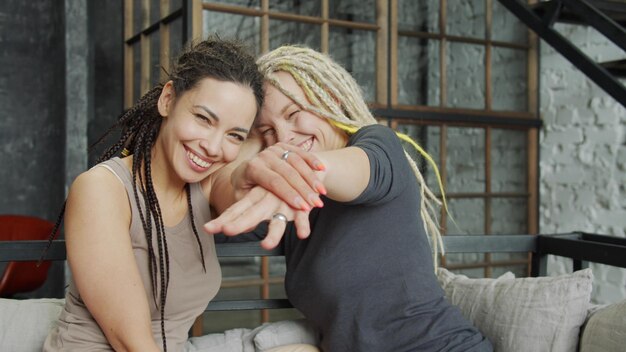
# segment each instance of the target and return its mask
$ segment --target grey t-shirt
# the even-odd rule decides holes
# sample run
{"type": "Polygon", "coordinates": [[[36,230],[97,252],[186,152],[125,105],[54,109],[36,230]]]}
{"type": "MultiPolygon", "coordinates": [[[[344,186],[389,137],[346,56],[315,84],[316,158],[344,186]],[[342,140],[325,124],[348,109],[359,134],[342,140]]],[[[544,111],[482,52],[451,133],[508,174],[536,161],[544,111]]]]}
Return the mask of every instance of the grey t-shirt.
{"type": "Polygon", "coordinates": [[[288,227],[284,241],[287,266],[285,285],[289,299],[321,333],[324,352],[367,351],[379,352],[386,351],[493,351],[490,342],[462,316],[459,310],[447,302],[434,274],[431,249],[421,221],[419,188],[415,175],[406,158],[399,140],[393,131],[386,126],[375,125],[362,128],[350,138],[349,144],[363,149],[370,159],[371,175],[368,186],[358,198],[348,203],[341,203],[325,198],[323,208],[314,209],[310,216],[312,232],[308,240],[297,239],[293,223],[288,227]]]}

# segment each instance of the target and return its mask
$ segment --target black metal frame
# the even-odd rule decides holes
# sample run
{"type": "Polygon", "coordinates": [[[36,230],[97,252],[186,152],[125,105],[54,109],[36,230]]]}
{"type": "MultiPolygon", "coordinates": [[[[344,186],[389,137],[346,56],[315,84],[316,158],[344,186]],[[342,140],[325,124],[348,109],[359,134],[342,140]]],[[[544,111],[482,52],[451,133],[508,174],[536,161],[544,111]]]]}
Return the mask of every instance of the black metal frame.
{"type": "MultiPolygon", "coordinates": [[[[443,237],[444,245],[447,253],[532,253],[531,276],[541,276],[547,274],[547,255],[555,255],[574,259],[572,270],[578,270],[587,266],[589,262],[593,262],[626,268],[626,238],[578,232],[571,233],[550,235],[447,235],[443,237]]],[[[0,241],[0,262],[17,261],[31,261],[39,259],[48,241],[0,241]]],[[[234,300],[212,301],[205,311],[276,309],[292,308],[292,304],[286,299],[251,299],[249,300],[234,300]]],[[[239,243],[217,244],[217,256],[222,257],[280,256],[284,253],[279,248],[269,251],[264,250],[255,242],[239,243]]],[[[65,260],[65,240],[54,240],[46,255],[46,260],[65,260]]]]}
{"type": "Polygon", "coordinates": [[[539,16],[527,5],[517,0],[497,0],[506,8],[550,45],[623,106],[626,107],[626,87],[606,69],[590,58],[559,33],[552,28],[553,24],[557,21],[564,5],[586,24],[591,25],[620,47],[626,51],[626,31],[618,24],[600,11],[586,0],[554,0],[544,8],[543,18],[539,16]]]}

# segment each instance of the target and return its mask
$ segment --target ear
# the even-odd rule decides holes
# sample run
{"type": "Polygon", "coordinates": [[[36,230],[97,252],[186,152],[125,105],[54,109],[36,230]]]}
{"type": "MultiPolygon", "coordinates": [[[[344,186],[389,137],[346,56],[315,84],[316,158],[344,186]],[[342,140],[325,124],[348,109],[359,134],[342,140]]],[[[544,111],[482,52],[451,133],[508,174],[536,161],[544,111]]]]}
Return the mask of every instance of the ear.
{"type": "Polygon", "coordinates": [[[170,110],[174,102],[175,98],[175,93],[172,81],[170,79],[164,86],[159,97],[157,105],[158,105],[158,110],[161,116],[167,117],[170,110]]]}

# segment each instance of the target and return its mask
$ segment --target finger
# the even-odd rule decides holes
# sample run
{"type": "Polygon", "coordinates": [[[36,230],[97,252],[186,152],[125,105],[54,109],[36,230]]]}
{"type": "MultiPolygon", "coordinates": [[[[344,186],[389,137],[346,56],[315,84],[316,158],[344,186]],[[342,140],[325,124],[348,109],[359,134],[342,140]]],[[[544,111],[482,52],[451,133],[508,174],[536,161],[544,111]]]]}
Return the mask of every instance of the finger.
{"type": "Polygon", "coordinates": [[[323,171],[326,169],[324,164],[318,157],[311,153],[307,152],[303,150],[299,147],[284,143],[276,143],[276,146],[282,148],[283,150],[287,150],[298,153],[303,160],[305,161],[309,168],[315,170],[319,171],[323,171]]]}
{"type": "MultiPolygon", "coordinates": [[[[297,172],[297,176],[293,176],[296,178],[288,178],[288,180],[292,180],[300,182],[300,179],[316,192],[322,194],[327,194],[326,190],[316,173],[314,168],[311,167],[305,158],[314,158],[317,160],[311,153],[308,153],[296,148],[294,151],[292,146],[289,151],[288,157],[284,159],[281,153],[281,159],[285,161],[297,172]]],[[[292,184],[295,189],[308,191],[308,188],[300,188],[301,185],[292,184]]],[[[324,204],[316,204],[316,206],[320,207],[324,204]]]]}
{"type": "Polygon", "coordinates": [[[301,211],[296,211],[294,222],[295,224],[298,238],[302,239],[306,239],[310,235],[310,231],[309,212],[301,211]]]}
{"type": "MultiPolygon", "coordinates": [[[[263,199],[263,197],[266,193],[258,189],[253,189],[243,198],[229,207],[216,218],[210,221],[204,225],[205,231],[211,234],[223,232],[226,225],[237,221],[238,218],[249,209],[252,208],[263,199]]],[[[232,231],[224,234],[232,235],[232,231]]]]}
{"type": "MultiPolygon", "coordinates": [[[[250,168],[259,174],[261,170],[254,170],[255,167],[261,168],[266,165],[275,172],[295,190],[306,201],[312,206],[322,207],[323,205],[318,193],[326,193],[325,189],[315,173],[303,159],[300,154],[305,152],[293,146],[282,144],[279,146],[273,146],[267,149],[264,153],[260,154],[260,160],[256,160],[250,164],[250,168]],[[286,152],[288,152],[287,157],[284,157],[286,152]]],[[[275,182],[279,185],[284,186],[280,180],[268,180],[275,182]]],[[[283,190],[277,189],[273,191],[283,198],[280,193],[283,190]]],[[[263,185],[268,187],[270,185],[263,185]]]]}
{"type": "Polygon", "coordinates": [[[268,233],[264,240],[261,241],[262,248],[267,249],[272,249],[276,247],[280,242],[284,234],[286,228],[287,222],[283,220],[274,217],[270,221],[268,228],[268,233]]]}
{"type": "Polygon", "coordinates": [[[241,213],[223,226],[222,231],[228,235],[234,235],[249,231],[253,229],[261,222],[269,219],[268,210],[272,207],[268,207],[262,200],[241,213]]]}
{"type": "Polygon", "coordinates": [[[287,163],[278,158],[272,158],[266,155],[264,159],[260,160],[256,159],[249,162],[246,172],[246,179],[254,180],[258,185],[273,193],[282,200],[289,204],[292,208],[307,210],[316,204],[312,201],[304,199],[311,199],[310,195],[316,195],[316,192],[312,189],[303,181],[299,184],[297,180],[302,180],[301,176],[287,163]],[[293,183],[300,186],[293,186],[288,179],[293,179],[293,183]]]}

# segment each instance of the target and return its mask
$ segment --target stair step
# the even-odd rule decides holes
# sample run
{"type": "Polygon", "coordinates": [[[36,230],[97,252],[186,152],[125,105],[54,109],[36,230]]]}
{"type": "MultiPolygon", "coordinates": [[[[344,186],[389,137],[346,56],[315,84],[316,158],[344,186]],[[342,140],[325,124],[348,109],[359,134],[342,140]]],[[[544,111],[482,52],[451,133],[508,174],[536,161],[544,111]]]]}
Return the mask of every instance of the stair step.
{"type": "Polygon", "coordinates": [[[600,63],[600,65],[606,69],[613,75],[619,78],[626,78],[626,59],[623,59],[619,60],[611,61],[600,63]]]}
{"type": "MultiPolygon", "coordinates": [[[[591,2],[593,6],[617,23],[623,27],[626,27],[626,1],[606,0],[596,0],[591,2]]],[[[560,22],[574,24],[581,24],[586,25],[587,23],[576,14],[569,10],[567,6],[563,6],[557,21],[560,22]]],[[[539,2],[530,6],[535,13],[542,18],[555,1],[551,0],[549,1],[545,1],[539,2]]]]}

